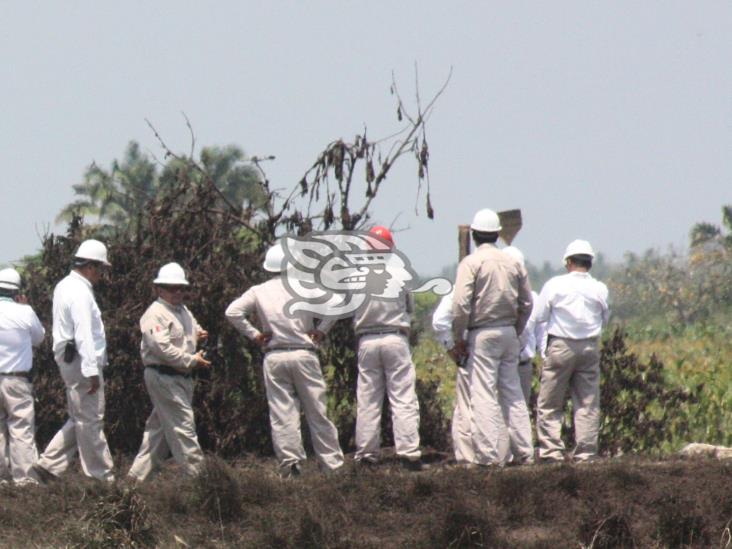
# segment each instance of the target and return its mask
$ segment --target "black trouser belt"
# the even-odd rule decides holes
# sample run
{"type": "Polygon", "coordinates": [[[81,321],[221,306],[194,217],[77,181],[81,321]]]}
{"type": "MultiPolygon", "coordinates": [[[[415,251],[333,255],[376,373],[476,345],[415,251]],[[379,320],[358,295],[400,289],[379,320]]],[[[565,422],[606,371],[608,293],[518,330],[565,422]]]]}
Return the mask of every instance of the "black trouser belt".
{"type": "Polygon", "coordinates": [[[277,351],[295,351],[299,350],[314,351],[316,350],[312,347],[306,346],[277,346],[273,347],[266,348],[266,352],[277,351]]]}
{"type": "Polygon", "coordinates": [[[385,329],[383,330],[372,330],[360,332],[356,335],[359,337],[375,335],[387,335],[396,334],[407,335],[404,330],[398,329],[385,329]]]}
{"type": "Polygon", "coordinates": [[[185,377],[185,378],[189,378],[193,375],[190,372],[186,373],[181,372],[175,368],[165,365],[158,365],[155,364],[151,365],[146,365],[147,368],[153,369],[160,373],[165,375],[185,377]]]}
{"type": "Polygon", "coordinates": [[[24,378],[28,380],[30,379],[30,372],[0,372],[0,376],[5,376],[20,377],[24,378]]]}

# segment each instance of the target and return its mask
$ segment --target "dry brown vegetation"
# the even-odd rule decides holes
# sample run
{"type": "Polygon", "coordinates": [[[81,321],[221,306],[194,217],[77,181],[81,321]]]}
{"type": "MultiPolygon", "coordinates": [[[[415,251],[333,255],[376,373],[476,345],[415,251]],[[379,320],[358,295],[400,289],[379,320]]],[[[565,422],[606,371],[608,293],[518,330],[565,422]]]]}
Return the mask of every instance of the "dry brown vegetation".
{"type": "Polygon", "coordinates": [[[338,548],[431,547],[511,547],[542,548],[575,547],[729,547],[732,512],[732,464],[710,460],[669,460],[659,462],[622,458],[581,466],[536,466],[501,469],[460,469],[447,465],[440,454],[431,454],[432,468],[420,473],[407,473],[388,460],[376,470],[358,471],[348,462],[343,473],[325,477],[309,462],[302,477],[284,481],[275,476],[274,462],[251,458],[230,465],[213,458],[199,479],[183,479],[173,465],[148,484],[134,486],[123,482],[108,487],[72,473],[49,486],[0,489],[0,538],[6,547],[315,547],[338,548]]]}

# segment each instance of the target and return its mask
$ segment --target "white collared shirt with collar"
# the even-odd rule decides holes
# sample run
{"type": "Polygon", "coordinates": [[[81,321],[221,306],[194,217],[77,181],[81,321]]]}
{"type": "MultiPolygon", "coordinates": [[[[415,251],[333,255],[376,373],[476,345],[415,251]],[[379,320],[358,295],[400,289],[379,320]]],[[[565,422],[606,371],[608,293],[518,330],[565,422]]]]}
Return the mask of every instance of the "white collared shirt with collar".
{"type": "Polygon", "coordinates": [[[542,289],[538,300],[536,318],[537,322],[547,322],[547,333],[553,336],[577,340],[591,338],[599,336],[604,325],[606,325],[609,317],[608,296],[608,290],[605,284],[593,278],[588,272],[574,272],[554,277],[547,282],[542,289]]]}
{"type": "Polygon", "coordinates": [[[53,350],[58,364],[63,364],[63,354],[67,342],[74,341],[81,360],[81,372],[84,377],[99,375],[100,370],[107,362],[105,333],[101,313],[95,300],[91,282],[74,270],[58,283],[54,291],[53,302],[53,350]]]}
{"type": "Polygon", "coordinates": [[[10,373],[29,372],[32,366],[32,347],[37,347],[42,342],[45,335],[45,331],[36,314],[29,305],[16,303],[11,297],[0,297],[0,373],[10,373]]]}

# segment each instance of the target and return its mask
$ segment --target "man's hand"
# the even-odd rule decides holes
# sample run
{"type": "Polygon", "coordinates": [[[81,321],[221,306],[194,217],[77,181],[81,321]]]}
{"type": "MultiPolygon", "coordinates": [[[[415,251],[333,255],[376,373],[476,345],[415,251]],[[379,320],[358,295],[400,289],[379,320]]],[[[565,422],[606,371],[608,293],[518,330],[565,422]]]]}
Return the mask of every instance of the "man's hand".
{"type": "Polygon", "coordinates": [[[202,368],[206,368],[210,367],[212,363],[204,357],[204,351],[200,350],[194,356],[194,367],[202,368]]]}
{"type": "Polygon", "coordinates": [[[96,376],[91,376],[88,378],[90,383],[90,388],[87,392],[87,394],[91,395],[95,394],[98,390],[100,386],[100,379],[98,375],[94,375],[96,376]]]}
{"type": "Polygon", "coordinates": [[[447,351],[448,356],[459,366],[461,365],[462,361],[462,356],[458,351],[455,345],[454,347],[448,350],[447,351]]]}
{"type": "Polygon", "coordinates": [[[308,333],[308,334],[316,345],[318,345],[322,342],[325,337],[324,333],[318,330],[314,330],[308,333]]]}
{"type": "Polygon", "coordinates": [[[28,300],[26,295],[21,294],[19,294],[14,297],[14,301],[17,303],[22,304],[28,304],[28,300]]]}
{"type": "Polygon", "coordinates": [[[457,340],[453,348],[448,351],[449,356],[454,360],[457,365],[462,367],[464,363],[468,356],[467,344],[465,340],[457,340]]]}
{"type": "Polygon", "coordinates": [[[208,337],[208,331],[203,329],[199,329],[197,333],[197,338],[200,340],[206,340],[208,337]]]}
{"type": "Polygon", "coordinates": [[[266,347],[266,346],[272,338],[272,334],[270,333],[259,333],[254,339],[255,342],[262,348],[266,347]]]}

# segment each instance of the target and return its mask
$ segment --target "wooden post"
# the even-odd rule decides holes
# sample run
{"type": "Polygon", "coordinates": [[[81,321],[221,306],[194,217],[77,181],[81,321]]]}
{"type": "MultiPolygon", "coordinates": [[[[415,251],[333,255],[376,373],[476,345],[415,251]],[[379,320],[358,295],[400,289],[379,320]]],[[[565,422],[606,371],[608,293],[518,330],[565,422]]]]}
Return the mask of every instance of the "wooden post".
{"type": "Polygon", "coordinates": [[[466,256],[470,253],[470,230],[469,225],[459,225],[459,262],[466,256]]]}

